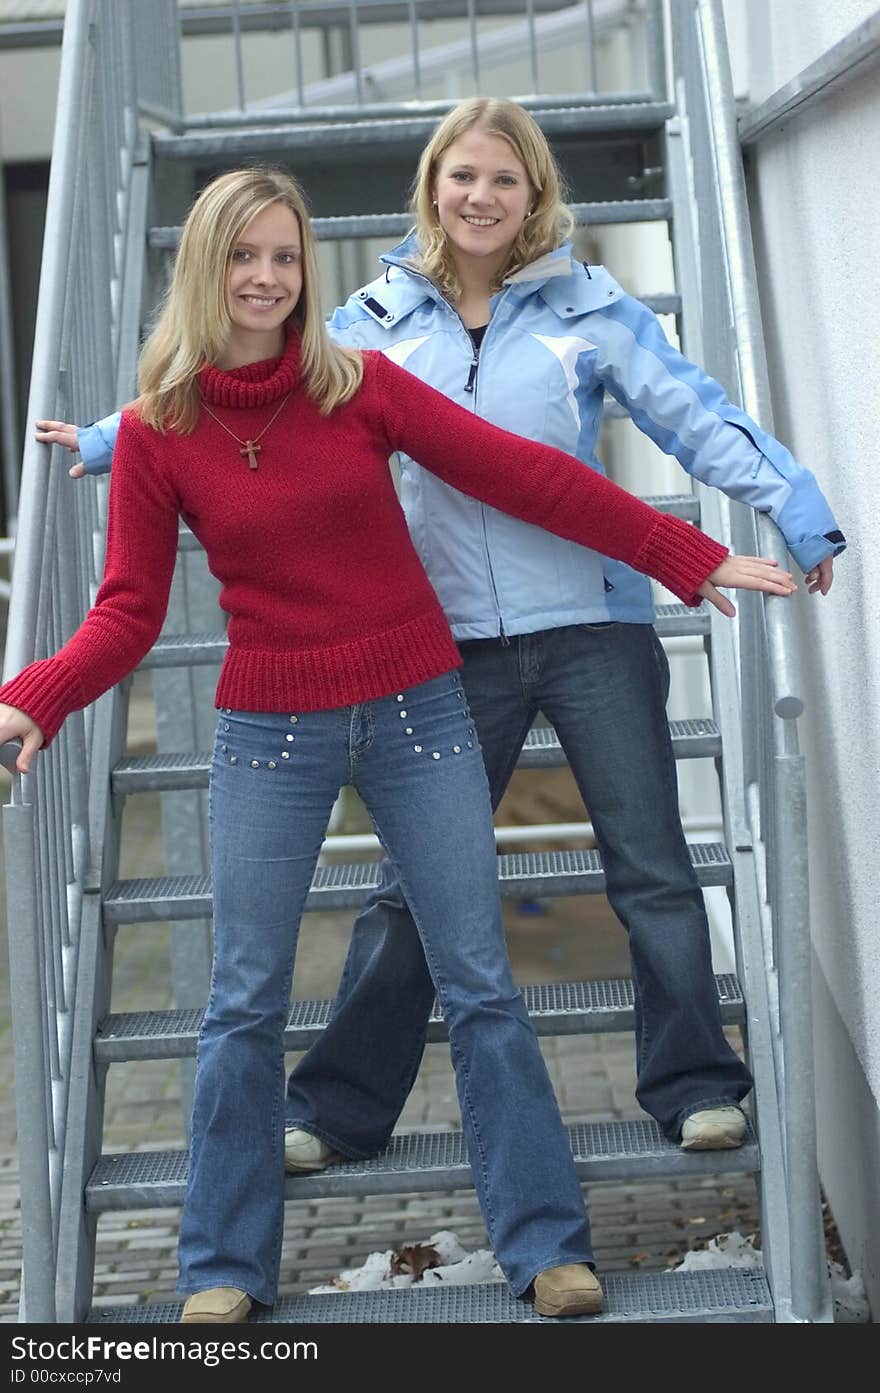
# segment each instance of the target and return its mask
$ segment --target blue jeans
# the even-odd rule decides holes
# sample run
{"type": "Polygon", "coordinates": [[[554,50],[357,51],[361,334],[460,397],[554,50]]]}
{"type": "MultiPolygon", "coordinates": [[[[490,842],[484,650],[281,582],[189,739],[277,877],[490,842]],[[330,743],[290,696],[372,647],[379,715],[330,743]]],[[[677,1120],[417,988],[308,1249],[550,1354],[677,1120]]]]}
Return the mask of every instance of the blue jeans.
{"type": "MultiPolygon", "coordinates": [[[[500,908],[490,798],[478,740],[457,671],[409,690],[365,704],[289,716],[223,711],[212,765],[210,807],[214,916],[214,959],[209,999],[199,1039],[188,1186],[179,1239],[180,1291],[187,1294],[215,1286],[236,1286],[264,1304],[275,1298],[283,1230],[284,1028],[288,1012],[298,927],[332,807],[340,786],[350,783],[358,790],[405,891],[432,981],[446,1018],[468,1153],[485,1223],[495,1254],[515,1294],[521,1294],[545,1267],[592,1260],[588,1220],[567,1137],[536,1038],[509,965],[500,908]]],[[[380,1101],[386,1085],[386,1063],[378,1056],[375,1078],[359,1077],[354,1098],[341,1077],[336,1099],[342,1117],[380,1101]]],[[[373,1017],[348,1013],[360,1049],[372,1049],[373,1017]]],[[[403,984],[387,998],[392,1021],[402,1005],[403,984]]],[[[341,1148],[356,1156],[359,1148],[340,1139],[341,1148]]]]}
{"type": "MultiPolygon", "coordinates": [[[[667,658],[652,626],[614,623],[562,627],[513,638],[508,645],[493,639],[461,643],[464,686],[481,744],[494,808],[501,801],[528,730],[540,710],[554,725],[593,823],[602,858],[609,901],[628,932],[635,998],[637,1099],[671,1139],[678,1139],[684,1119],[699,1109],[738,1103],[752,1087],[751,1075],[724,1038],[712,968],[707,917],[680,821],[675,765],[665,710],[669,679],[667,658]]],[[[387,864],[382,884],[357,919],[334,1013],[327,1029],[293,1071],[288,1082],[287,1123],[326,1138],[345,1154],[370,1155],[386,1145],[419,1068],[434,994],[401,885],[387,864]]]]}

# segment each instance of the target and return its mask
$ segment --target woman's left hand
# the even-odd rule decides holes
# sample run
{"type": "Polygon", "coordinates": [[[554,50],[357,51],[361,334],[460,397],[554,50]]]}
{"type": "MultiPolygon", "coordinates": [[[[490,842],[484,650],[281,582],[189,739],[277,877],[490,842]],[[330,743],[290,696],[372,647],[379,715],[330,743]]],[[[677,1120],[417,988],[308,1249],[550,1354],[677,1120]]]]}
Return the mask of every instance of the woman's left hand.
{"type": "Polygon", "coordinates": [[[833,556],[828,556],[809,571],[805,575],[808,592],[812,594],[819,593],[825,596],[829,591],[833,581],[833,556]]]}
{"type": "MultiPolygon", "coordinates": [[[[72,453],[78,453],[78,428],[75,424],[56,420],[39,419],[35,423],[35,438],[38,442],[60,446],[72,453]]],[[[68,471],[71,478],[83,478],[86,472],[83,462],[76,462],[68,471]]]]}
{"type": "Polygon", "coordinates": [[[715,587],[739,588],[758,591],[783,596],[791,595],[797,587],[791,574],[780,570],[776,561],[771,558],[728,555],[698,589],[698,593],[706,599],[728,618],[736,615],[734,604],[715,587]]]}

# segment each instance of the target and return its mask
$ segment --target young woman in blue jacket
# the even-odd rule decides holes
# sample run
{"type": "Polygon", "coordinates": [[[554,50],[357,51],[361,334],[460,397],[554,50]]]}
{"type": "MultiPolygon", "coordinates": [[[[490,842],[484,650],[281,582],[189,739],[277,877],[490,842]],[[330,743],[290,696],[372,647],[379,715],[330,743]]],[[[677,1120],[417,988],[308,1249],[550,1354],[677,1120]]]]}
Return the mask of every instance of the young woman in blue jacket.
{"type": "MultiPolygon", "coordinates": [[[[668,664],[655,632],[650,582],[632,569],[495,510],[457,491],[407,457],[400,459],[401,499],[413,539],[464,657],[463,679],[488,773],[494,807],[501,801],[527,733],[540,711],[554,726],[591,818],[602,857],[609,901],[629,934],[635,1004],[638,1102],[687,1150],[739,1146],[747,1129],[740,1103],[753,1085],[749,1071],[724,1038],[713,972],[706,912],[682,829],[667,717],[668,664]]],[[[415,231],[383,259],[384,272],[335,311],[328,327],[338,343],[382,350],[395,362],[496,425],[565,450],[601,471],[595,452],[606,391],[624,405],[638,426],[696,477],[771,515],[813,592],[828,593],[833,558],[845,542],[813,475],[726,397],[721,387],[670,345],[652,311],[624,292],[606,270],[576,262],[568,237],[573,227],[552,155],[540,128],[522,108],[505,100],[471,99],[448,114],[423,152],[414,188],[415,231]]],[[[381,883],[356,922],[333,1019],[289,1077],[285,1165],[292,1171],[323,1168],[339,1156],[364,1159],[385,1147],[418,1071],[435,991],[414,923],[392,865],[384,862],[381,883]]],[[[58,422],[43,422],[39,438],[79,449],[85,461],[71,472],[109,468],[115,417],[79,432],[58,422]]]]}

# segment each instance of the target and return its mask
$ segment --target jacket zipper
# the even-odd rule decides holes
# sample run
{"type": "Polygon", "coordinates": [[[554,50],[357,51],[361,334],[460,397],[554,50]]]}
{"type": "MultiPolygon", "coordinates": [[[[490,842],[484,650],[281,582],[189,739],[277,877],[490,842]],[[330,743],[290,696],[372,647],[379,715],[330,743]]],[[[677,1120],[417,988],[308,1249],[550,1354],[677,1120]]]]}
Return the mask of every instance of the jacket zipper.
{"type": "MultiPolygon", "coordinates": [[[[509,646],[510,642],[504,628],[500,605],[488,541],[485,516],[485,506],[481,501],[480,506],[482,527],[487,564],[499,623],[499,638],[503,646],[509,646]]],[[[479,363],[480,350],[474,345],[472,358],[469,368],[468,377],[463,390],[474,396],[473,408],[474,414],[478,414],[476,403],[476,382],[479,363]]],[[[473,343],[468,329],[458,312],[445,297],[441,296],[444,302],[459,321],[469,340],[473,343]]],[[[429,277],[411,268],[406,268],[410,274],[424,280],[436,290],[429,277]]]]}
{"type": "MultiPolygon", "coordinates": [[[[481,521],[487,565],[498,615],[499,629],[499,636],[502,646],[509,646],[509,639],[504,629],[503,620],[488,540],[485,512],[485,505],[480,503],[481,521]]],[[[473,406],[474,414],[478,414],[476,396],[476,385],[481,349],[474,344],[473,356],[469,369],[468,378],[464,388],[465,392],[472,393],[474,398],[473,406]]],[[[466,332],[470,335],[465,325],[466,332]]]]}

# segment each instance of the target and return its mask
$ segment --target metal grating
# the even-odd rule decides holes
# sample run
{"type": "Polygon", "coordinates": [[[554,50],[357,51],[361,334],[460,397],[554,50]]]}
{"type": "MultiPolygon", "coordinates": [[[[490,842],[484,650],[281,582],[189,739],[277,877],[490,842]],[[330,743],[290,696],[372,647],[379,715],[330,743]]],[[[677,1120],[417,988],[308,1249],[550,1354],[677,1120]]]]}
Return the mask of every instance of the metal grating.
{"type": "Polygon", "coordinates": [[[679,603],[655,605],[655,621],[654,626],[660,639],[680,636],[707,635],[710,631],[710,609],[705,603],[696,608],[679,603]]]}
{"type": "Polygon", "coordinates": [[[700,503],[698,497],[692,493],[671,495],[656,495],[644,496],[642,501],[659,510],[689,521],[698,522],[700,517],[700,503]]]}
{"type": "Polygon", "coordinates": [[[225,633],[201,633],[197,634],[165,634],[160,637],[139,666],[144,670],[180,666],[205,665],[222,661],[228,645],[225,633]]]}
{"type": "MultiPolygon", "coordinates": [[[[523,987],[524,1000],[538,1035],[579,1034],[633,1029],[633,984],[627,979],[528,985],[523,987]]],[[[203,1012],[195,1009],[110,1014],[99,1031],[94,1045],[96,1061],[104,1064],[138,1059],[187,1057],[194,1054],[203,1012]]],[[[326,1027],[332,1012],[332,999],[303,999],[292,1002],[284,1039],[285,1050],[306,1050],[326,1027]]],[[[729,974],[715,977],[723,1023],[736,1024],[744,1020],[744,1003],[736,976],[729,974]]],[[[429,1042],[446,1041],[447,1030],[435,1002],[428,1033],[429,1042]]]]}
{"type": "MultiPolygon", "coordinates": [[[[559,1323],[537,1315],[528,1300],[514,1297],[504,1283],[457,1286],[417,1286],[404,1289],[348,1292],[319,1296],[286,1297],[252,1314],[250,1323],[292,1323],[301,1329],[313,1324],[420,1323],[559,1323]]],[[[728,1269],[694,1272],[602,1274],[606,1308],[600,1315],[565,1319],[565,1323],[693,1323],[774,1322],[772,1301],[763,1269],[728,1269]]],[[[177,1323],[181,1308],[179,1303],[156,1303],[148,1306],[103,1308],[89,1313],[89,1323],[177,1323]]]]}
{"type": "MultiPolygon", "coordinates": [[[[229,163],[244,156],[266,159],[268,152],[295,152],[366,148],[375,156],[383,146],[423,148],[437,124],[436,116],[409,116],[400,118],[366,119],[351,122],[318,120],[291,125],[267,124],[252,128],[241,126],[175,135],[158,132],[151,137],[155,159],[229,163]]],[[[595,104],[531,110],[531,114],[549,138],[609,138],[617,145],[632,135],[659,132],[676,111],[671,103],[643,102],[595,104]]]]}
{"type": "MultiPolygon", "coordinates": [[[[506,853],[497,857],[500,894],[506,897],[552,897],[604,891],[605,883],[598,851],[567,850],[535,853],[506,853]]],[[[104,902],[105,923],[113,925],[171,919],[203,918],[211,915],[211,887],[208,875],[116,881],[104,902]]],[[[378,883],[379,862],[317,867],[305,907],[307,911],[360,907],[378,883]]],[[[696,843],[688,846],[699,883],[702,887],[731,884],[733,867],[724,844],[696,843]]]]}
{"type": "MultiPolygon", "coordinates": [[[[720,734],[714,721],[710,719],[683,719],[669,722],[669,730],[675,758],[706,758],[719,756],[722,750],[720,734]]],[[[563,767],[567,762],[556,732],[551,726],[532,728],[526,739],[518,763],[517,768],[563,767]]]]}
{"type": "MultiPolygon", "coordinates": [[[[542,1036],[631,1030],[634,1024],[632,983],[629,979],[526,985],[522,991],[535,1031],[542,1036]]],[[[142,1059],[193,1057],[203,1012],[199,1008],[150,1012],[119,1013],[108,1016],[94,1042],[95,1060],[104,1064],[142,1059]]],[[[332,1012],[332,999],[301,999],[292,1002],[283,1042],[287,1051],[307,1049],[326,1027],[332,1012]]],[[[744,1003],[737,978],[730,974],[715,977],[723,1024],[738,1024],[744,1019],[744,1003]]],[[[436,1042],[447,1040],[446,1028],[435,1002],[427,1039],[436,1042]]]]}
{"type": "MultiPolygon", "coordinates": [[[[285,1177],[285,1195],[288,1200],[307,1200],[357,1195],[425,1193],[471,1189],[473,1184],[463,1132],[450,1130],[432,1133],[398,1134],[381,1155],[365,1160],[344,1160],[322,1171],[285,1177]]],[[[682,1152],[677,1143],[668,1141],[651,1118],[575,1124],[566,1128],[578,1175],[585,1182],[754,1173],[760,1168],[759,1151],[751,1129],[743,1146],[730,1150],[682,1152]]],[[[86,1207],[93,1213],[147,1207],[175,1207],[184,1201],[189,1155],[183,1150],[110,1154],[100,1158],[86,1187],[86,1207]]]]}
{"type": "MultiPolygon", "coordinates": [[[[114,793],[125,795],[154,790],[173,791],[207,788],[209,782],[211,753],[203,751],[192,753],[165,753],[123,758],[111,773],[114,793]]],[[[721,752],[721,739],[715,722],[710,719],[685,719],[668,722],[675,758],[717,757],[721,752]]],[[[532,727],[526,739],[518,763],[519,768],[564,767],[566,760],[554,728],[548,727],[532,727]]]]}
{"type": "MultiPolygon", "coordinates": [[[[162,635],[139,666],[144,670],[189,665],[204,665],[222,661],[228,645],[225,633],[162,635]]],[[[692,607],[678,603],[655,606],[655,627],[660,638],[708,634],[710,627],[710,612],[707,606],[692,607]]]]}
{"type": "MultiPolygon", "coordinates": [[[[355,215],[312,218],[311,225],[317,241],[335,241],[356,238],[403,238],[414,224],[410,213],[366,213],[355,215]]],[[[614,225],[650,221],[665,221],[672,216],[672,205],[667,199],[635,199],[567,204],[578,226],[614,225]]],[[[182,226],[156,226],[148,231],[148,244],[154,250],[171,251],[178,247],[182,233],[182,226]]],[[[651,297],[663,306],[662,313],[674,313],[680,306],[680,297],[670,295],[651,297]]],[[[182,538],[183,545],[188,548],[192,544],[182,538]]],[[[642,303],[651,303],[645,296],[642,303]]]]}

